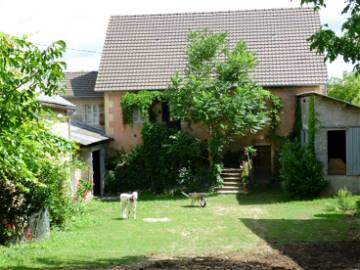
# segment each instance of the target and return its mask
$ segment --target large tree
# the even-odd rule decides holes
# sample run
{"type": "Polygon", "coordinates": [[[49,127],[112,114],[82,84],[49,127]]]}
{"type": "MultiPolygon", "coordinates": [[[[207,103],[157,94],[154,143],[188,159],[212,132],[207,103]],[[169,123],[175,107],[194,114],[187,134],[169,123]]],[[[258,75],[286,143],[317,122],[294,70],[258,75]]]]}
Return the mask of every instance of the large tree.
{"type": "MultiPolygon", "coordinates": [[[[63,78],[63,70],[65,65],[60,59],[65,49],[65,43],[61,41],[56,42],[44,50],[39,49],[25,38],[19,38],[0,33],[0,243],[4,241],[9,232],[2,226],[11,224],[17,227],[17,232],[21,232],[24,223],[28,215],[44,207],[51,207],[51,203],[62,194],[62,184],[65,177],[60,163],[67,151],[71,149],[72,145],[63,139],[52,134],[48,122],[44,120],[44,115],[49,113],[41,105],[37,99],[40,94],[51,96],[61,91],[60,83],[63,78]]],[[[60,205],[66,202],[55,202],[60,205]]]]}
{"type": "MultiPolygon", "coordinates": [[[[346,14],[350,15],[348,17],[342,25],[341,33],[338,35],[325,24],[320,30],[310,37],[311,45],[311,49],[315,50],[325,55],[325,59],[331,62],[335,60],[338,56],[342,56],[346,62],[354,65],[354,70],[358,73],[360,73],[360,0],[345,0],[344,3],[344,7],[341,12],[342,15],[346,14]]],[[[326,6],[326,0],[301,0],[301,4],[313,4],[316,10],[326,6]]]]}
{"type": "Polygon", "coordinates": [[[328,95],[337,98],[347,101],[360,106],[360,75],[359,75],[352,73],[344,73],[342,78],[332,78],[330,81],[328,88],[328,95]]]}
{"type": "Polygon", "coordinates": [[[172,77],[172,82],[167,92],[172,117],[191,123],[201,123],[207,128],[209,161],[211,167],[220,157],[224,146],[231,140],[234,135],[245,135],[249,133],[254,133],[271,123],[275,124],[277,117],[276,112],[280,105],[280,101],[269,92],[257,85],[252,79],[250,73],[254,68],[256,63],[254,55],[248,51],[245,43],[240,41],[230,50],[226,33],[220,33],[210,34],[206,31],[192,32],[188,35],[188,44],[186,50],[187,65],[183,74],[178,73],[172,77]],[[271,110],[268,106],[275,105],[271,110]]]}

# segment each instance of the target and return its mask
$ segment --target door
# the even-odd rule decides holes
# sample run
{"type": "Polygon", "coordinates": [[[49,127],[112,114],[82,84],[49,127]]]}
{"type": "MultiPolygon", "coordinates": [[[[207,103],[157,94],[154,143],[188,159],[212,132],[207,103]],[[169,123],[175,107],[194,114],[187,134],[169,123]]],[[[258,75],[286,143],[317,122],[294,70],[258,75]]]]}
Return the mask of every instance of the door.
{"type": "Polygon", "coordinates": [[[92,159],[93,177],[93,195],[95,196],[99,196],[101,195],[101,191],[100,168],[100,152],[99,150],[97,151],[92,152],[92,159]]]}
{"type": "Polygon", "coordinates": [[[253,181],[254,185],[259,186],[265,186],[271,182],[271,178],[272,172],[271,167],[271,148],[270,144],[265,146],[255,146],[256,152],[255,156],[253,158],[253,163],[254,177],[253,181]]]}

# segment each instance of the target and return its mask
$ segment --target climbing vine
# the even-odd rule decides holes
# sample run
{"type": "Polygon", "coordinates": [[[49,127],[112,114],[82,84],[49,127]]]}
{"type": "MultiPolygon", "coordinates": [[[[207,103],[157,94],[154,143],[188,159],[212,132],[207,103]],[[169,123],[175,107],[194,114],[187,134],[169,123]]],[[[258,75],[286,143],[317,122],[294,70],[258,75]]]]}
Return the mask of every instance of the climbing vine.
{"type": "Polygon", "coordinates": [[[313,96],[312,95],[309,99],[309,104],[308,123],[308,146],[310,150],[314,152],[315,150],[315,97],[313,96]]]}
{"type": "Polygon", "coordinates": [[[271,106],[269,114],[270,120],[270,133],[274,133],[278,126],[280,121],[279,112],[280,110],[283,106],[283,104],[281,100],[278,96],[272,95],[270,95],[270,98],[271,106]]]}
{"type": "Polygon", "coordinates": [[[302,128],[302,115],[300,99],[299,98],[296,102],[295,120],[295,121],[292,133],[291,132],[290,139],[293,140],[300,140],[300,136],[302,128]]]}
{"type": "Polygon", "coordinates": [[[126,93],[121,99],[121,106],[124,118],[127,123],[132,124],[134,119],[132,117],[135,110],[138,109],[140,112],[141,116],[146,123],[148,121],[150,116],[149,114],[149,110],[152,104],[156,101],[163,101],[163,93],[159,91],[141,91],[136,93],[126,93]]]}

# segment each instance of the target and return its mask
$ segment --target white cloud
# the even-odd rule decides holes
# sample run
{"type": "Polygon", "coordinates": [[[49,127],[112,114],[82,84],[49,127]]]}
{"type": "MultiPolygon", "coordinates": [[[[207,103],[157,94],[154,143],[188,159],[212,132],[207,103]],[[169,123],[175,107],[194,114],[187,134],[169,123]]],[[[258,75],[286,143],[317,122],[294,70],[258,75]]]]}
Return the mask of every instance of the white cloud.
{"type": "MultiPolygon", "coordinates": [[[[31,34],[31,41],[41,44],[48,44],[57,39],[65,40],[69,48],[75,48],[85,50],[101,51],[109,17],[116,14],[138,14],[206,11],[273,8],[296,7],[300,6],[300,0],[255,0],[251,1],[225,0],[136,0],[129,1],[121,0],[64,0],[60,1],[46,0],[0,0],[0,6],[2,13],[0,17],[0,31],[16,35],[31,34]]],[[[68,64],[68,70],[90,70],[97,69],[100,55],[70,51],[65,58],[68,64]]],[[[338,29],[343,19],[339,17],[343,6],[343,1],[335,0],[328,0],[326,9],[321,10],[322,23],[327,23],[332,27],[338,29]]],[[[329,76],[341,74],[344,69],[350,69],[345,64],[338,61],[334,64],[329,65],[329,76]]]]}

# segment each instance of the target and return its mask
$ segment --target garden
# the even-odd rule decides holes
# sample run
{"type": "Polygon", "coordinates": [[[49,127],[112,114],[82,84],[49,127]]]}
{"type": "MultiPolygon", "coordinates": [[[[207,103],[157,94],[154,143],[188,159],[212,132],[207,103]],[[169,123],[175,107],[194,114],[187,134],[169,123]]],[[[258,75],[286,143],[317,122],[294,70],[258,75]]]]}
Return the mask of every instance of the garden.
{"type": "Polygon", "coordinates": [[[344,203],[350,205],[360,198],[359,196],[299,201],[288,201],[279,190],[271,190],[264,192],[259,191],[244,195],[216,195],[208,197],[208,205],[204,208],[190,206],[189,200],[183,197],[145,194],[139,193],[137,219],[121,220],[120,205],[118,200],[95,200],[89,203],[85,211],[65,231],[57,230],[53,231],[49,239],[10,247],[0,247],[0,269],[7,269],[110,268],[119,266],[115,269],[172,269],[183,266],[187,269],[206,269],[210,266],[248,267],[247,269],[270,269],[275,266],[279,269],[309,268],[329,269],[329,266],[348,269],[355,267],[360,249],[360,220],[350,212],[345,213],[340,210],[344,203]],[[148,218],[158,218],[159,222],[147,222],[148,218]],[[161,218],[168,218],[166,222],[161,222],[161,218]]]}
{"type": "MultiPolygon", "coordinates": [[[[248,51],[245,43],[239,41],[231,51],[228,47],[227,33],[189,32],[189,43],[186,49],[187,64],[184,75],[177,74],[173,76],[168,90],[163,92],[147,91],[126,94],[120,101],[125,119],[131,126],[134,110],[139,110],[144,121],[141,133],[143,142],[129,152],[115,151],[108,154],[105,193],[112,196],[125,191],[139,190],[138,220],[123,220],[120,216],[120,205],[117,197],[98,199],[86,203],[83,198],[88,196],[92,186],[87,180],[79,179],[78,191],[74,193],[70,190],[68,181],[72,167],[79,166],[76,156],[77,146],[53,134],[49,125],[54,116],[37,101],[39,93],[51,96],[60,93],[65,63],[60,61],[66,45],[60,40],[44,50],[40,50],[26,39],[0,34],[0,50],[6,61],[2,61],[0,107],[0,211],[1,215],[0,240],[0,268],[11,269],[68,268],[92,268],[126,264],[125,270],[133,267],[170,269],[183,266],[192,269],[202,269],[214,265],[234,267],[246,266],[250,269],[312,267],[325,269],[329,266],[352,267],[357,263],[355,254],[359,252],[359,226],[360,198],[343,189],[333,198],[318,199],[327,186],[322,174],[322,169],[314,154],[314,136],[315,118],[313,100],[309,105],[308,142],[305,146],[299,143],[299,117],[296,121],[293,134],[286,139],[275,135],[279,120],[278,113],[282,105],[280,99],[256,84],[249,75],[256,65],[255,56],[248,51]],[[275,181],[276,190],[257,191],[253,189],[246,195],[218,195],[214,191],[223,184],[221,176],[227,148],[235,136],[242,136],[256,133],[265,127],[269,128],[269,135],[276,143],[277,149],[275,181]],[[48,238],[36,241],[29,232],[33,226],[31,220],[38,215],[47,217],[52,232],[48,238]],[[201,140],[173,125],[177,120],[188,125],[202,124],[208,133],[207,140],[201,140]],[[208,203],[204,208],[191,205],[180,193],[184,192],[202,191],[208,193],[208,203]],[[152,114],[152,108],[158,102],[169,104],[171,118],[159,122],[152,114]],[[309,252],[320,256],[307,257],[309,252]]],[[[249,166],[254,149],[248,144],[244,149],[232,157],[231,162],[249,166]]],[[[251,169],[245,168],[240,180],[248,184],[251,169]]]]}

